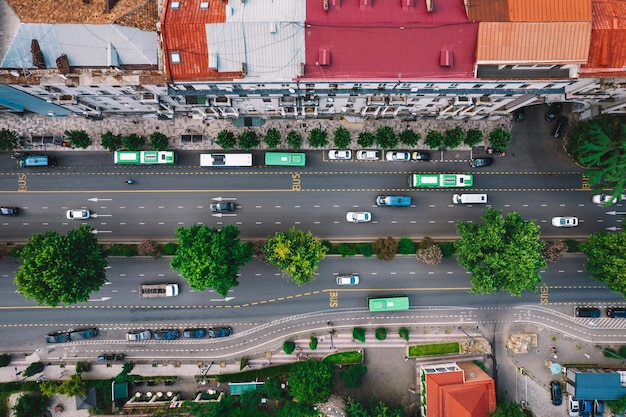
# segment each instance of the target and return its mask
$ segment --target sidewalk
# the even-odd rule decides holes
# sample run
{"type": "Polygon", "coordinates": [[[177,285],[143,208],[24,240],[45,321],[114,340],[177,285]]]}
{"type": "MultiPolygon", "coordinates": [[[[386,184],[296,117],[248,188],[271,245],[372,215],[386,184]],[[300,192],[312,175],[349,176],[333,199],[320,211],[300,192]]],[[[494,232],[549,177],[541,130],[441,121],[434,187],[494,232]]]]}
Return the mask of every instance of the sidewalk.
{"type": "MultiPolygon", "coordinates": [[[[353,148],[359,147],[356,142],[359,133],[365,131],[374,132],[382,126],[389,126],[398,134],[406,129],[411,129],[425,138],[428,130],[436,130],[442,133],[459,125],[465,130],[475,128],[481,130],[485,137],[496,127],[502,127],[510,131],[512,126],[512,119],[486,120],[463,120],[426,118],[409,121],[394,119],[379,119],[362,123],[350,123],[343,119],[268,119],[263,126],[239,128],[234,126],[231,119],[203,120],[182,116],[169,120],[160,120],[151,117],[131,116],[115,116],[107,117],[102,120],[93,120],[78,116],[66,117],[49,117],[33,114],[19,116],[7,113],[0,113],[0,127],[16,131],[23,138],[29,139],[33,136],[42,136],[63,137],[66,130],[86,130],[94,144],[85,150],[96,151],[103,150],[100,144],[100,136],[107,131],[124,136],[134,133],[147,137],[155,131],[163,132],[170,140],[170,149],[188,150],[221,149],[214,142],[217,133],[225,128],[239,134],[242,130],[253,130],[263,135],[271,128],[279,129],[283,141],[291,130],[301,134],[303,138],[303,149],[310,149],[307,139],[311,129],[318,128],[328,131],[329,149],[333,147],[332,137],[335,129],[341,126],[349,130],[353,140],[353,148]],[[183,135],[202,135],[202,140],[197,142],[183,141],[183,135]]],[[[34,148],[49,151],[69,151],[73,149],[59,145],[47,144],[34,148]]],[[[423,141],[417,146],[423,148],[423,141]]],[[[266,148],[262,142],[261,149],[266,148]]]]}

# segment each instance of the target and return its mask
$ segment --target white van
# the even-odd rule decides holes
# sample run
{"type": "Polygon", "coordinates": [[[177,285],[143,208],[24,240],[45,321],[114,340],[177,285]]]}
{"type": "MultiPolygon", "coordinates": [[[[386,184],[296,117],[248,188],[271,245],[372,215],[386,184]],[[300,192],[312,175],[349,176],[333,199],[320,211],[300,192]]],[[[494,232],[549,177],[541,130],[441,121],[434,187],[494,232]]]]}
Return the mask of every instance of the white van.
{"type": "Polygon", "coordinates": [[[487,194],[454,194],[451,201],[455,204],[487,204],[487,194]]]}

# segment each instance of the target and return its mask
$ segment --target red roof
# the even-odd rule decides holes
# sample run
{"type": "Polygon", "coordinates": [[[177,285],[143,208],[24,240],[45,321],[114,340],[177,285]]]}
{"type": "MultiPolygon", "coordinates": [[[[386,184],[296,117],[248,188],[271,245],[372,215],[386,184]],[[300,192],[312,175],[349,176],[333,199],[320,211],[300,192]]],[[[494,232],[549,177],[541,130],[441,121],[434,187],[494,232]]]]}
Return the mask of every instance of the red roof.
{"type": "Polygon", "coordinates": [[[425,0],[403,0],[398,2],[363,0],[328,0],[328,11],[324,10],[322,1],[307,1],[305,37],[306,57],[305,78],[326,79],[389,79],[400,80],[424,78],[473,78],[478,24],[468,22],[462,0],[435,0],[432,13],[427,11],[425,0]]]}
{"type": "Polygon", "coordinates": [[[602,76],[607,77],[614,76],[623,77],[626,72],[626,2],[614,0],[593,0],[592,7],[594,16],[592,26],[589,58],[587,64],[583,65],[580,71],[581,76],[585,77],[602,76]]]}
{"type": "Polygon", "coordinates": [[[241,77],[241,73],[221,73],[214,69],[209,69],[209,54],[205,29],[205,25],[211,23],[221,23],[226,21],[226,11],[224,3],[218,1],[196,0],[165,0],[163,7],[163,12],[161,18],[161,24],[165,70],[168,79],[176,81],[189,80],[228,80],[241,77]],[[180,55],[180,63],[172,63],[170,53],[177,51],[180,55]],[[208,3],[208,8],[200,9],[200,3],[208,3]],[[171,3],[178,3],[179,8],[172,8],[171,3]]]}

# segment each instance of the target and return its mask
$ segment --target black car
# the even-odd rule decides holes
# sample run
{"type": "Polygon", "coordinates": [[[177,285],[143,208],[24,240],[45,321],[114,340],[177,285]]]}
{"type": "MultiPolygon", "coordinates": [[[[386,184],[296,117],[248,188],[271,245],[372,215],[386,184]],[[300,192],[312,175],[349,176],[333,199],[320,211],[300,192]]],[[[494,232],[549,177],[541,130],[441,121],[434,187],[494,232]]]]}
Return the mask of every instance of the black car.
{"type": "Polygon", "coordinates": [[[18,208],[16,207],[0,207],[0,215],[9,215],[13,216],[18,214],[18,208]]]}
{"type": "Polygon", "coordinates": [[[154,339],[157,340],[175,340],[179,338],[179,334],[178,330],[172,329],[160,329],[162,330],[155,331],[153,335],[154,339]]]}
{"type": "Polygon", "coordinates": [[[601,313],[599,309],[598,308],[586,307],[576,307],[575,312],[576,317],[595,318],[596,318],[600,317],[601,313]]]}
{"type": "Polygon", "coordinates": [[[545,120],[549,122],[553,121],[559,116],[563,109],[562,103],[553,103],[545,114],[545,120]]]}
{"type": "Polygon", "coordinates": [[[222,202],[218,203],[212,203],[210,206],[210,211],[213,212],[219,213],[220,212],[231,212],[235,211],[236,207],[235,203],[229,202],[222,202]]]}
{"type": "Polygon", "coordinates": [[[217,338],[230,336],[232,333],[232,328],[228,327],[221,327],[217,328],[210,328],[208,331],[208,337],[213,338],[217,338]]]}
{"type": "Polygon", "coordinates": [[[416,161],[429,161],[431,156],[430,157],[430,153],[423,151],[416,151],[411,153],[411,160],[416,161]]]}
{"type": "Polygon", "coordinates": [[[562,390],[561,385],[559,381],[553,381],[550,383],[551,389],[551,396],[552,404],[557,406],[562,404],[562,390]]]}
{"type": "Polygon", "coordinates": [[[480,167],[484,167],[492,165],[494,161],[493,157],[484,157],[480,158],[475,158],[470,160],[470,166],[474,168],[480,167]]]}
{"type": "Polygon", "coordinates": [[[98,362],[99,361],[124,361],[126,355],[122,354],[102,354],[97,357],[98,362]]]}
{"type": "Polygon", "coordinates": [[[557,138],[561,137],[566,129],[568,124],[568,120],[567,118],[562,116],[558,118],[557,123],[555,127],[552,132],[552,137],[557,138]]]}
{"type": "Polygon", "coordinates": [[[626,318],[626,308],[607,308],[607,312],[606,310],[607,317],[612,318],[626,318]]]}

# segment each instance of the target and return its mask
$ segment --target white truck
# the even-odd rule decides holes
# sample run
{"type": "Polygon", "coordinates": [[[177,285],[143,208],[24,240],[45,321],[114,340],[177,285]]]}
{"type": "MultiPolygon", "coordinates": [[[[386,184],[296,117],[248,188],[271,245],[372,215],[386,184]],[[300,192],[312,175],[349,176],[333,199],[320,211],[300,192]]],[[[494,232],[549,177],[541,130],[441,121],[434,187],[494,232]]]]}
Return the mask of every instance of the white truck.
{"type": "Polygon", "coordinates": [[[143,284],[139,286],[139,293],[141,298],[171,297],[179,295],[179,289],[178,284],[143,284]]]}

